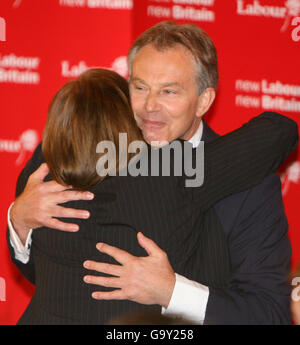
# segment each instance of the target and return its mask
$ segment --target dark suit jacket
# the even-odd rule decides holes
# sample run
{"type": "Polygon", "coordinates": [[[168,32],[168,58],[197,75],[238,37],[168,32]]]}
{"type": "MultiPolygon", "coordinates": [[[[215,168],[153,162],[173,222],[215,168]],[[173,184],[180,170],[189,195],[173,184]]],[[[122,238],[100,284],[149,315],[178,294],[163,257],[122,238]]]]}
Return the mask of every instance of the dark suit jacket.
{"type": "MultiPolygon", "coordinates": [[[[78,201],[70,202],[65,206],[90,210],[92,215],[88,221],[69,219],[65,221],[77,222],[81,229],[76,235],[45,228],[34,230],[30,264],[23,265],[15,261],[23,273],[36,284],[36,293],[19,323],[65,324],[76,323],[104,323],[116,316],[140,306],[130,301],[95,301],[89,296],[95,288],[82,282],[82,277],[86,272],[81,265],[86,258],[98,261],[115,262],[95,250],[95,244],[101,240],[124,249],[137,256],[145,255],[144,250],[136,245],[136,233],[141,230],[167,252],[174,270],[179,273],[209,286],[210,292],[206,316],[206,323],[224,323],[231,318],[234,323],[257,323],[288,322],[289,318],[286,314],[287,288],[283,274],[287,272],[290,246],[283,246],[281,267],[271,258],[268,250],[277,251],[277,242],[272,239],[272,248],[265,233],[261,234],[263,255],[253,257],[248,264],[249,274],[243,265],[256,246],[248,242],[248,236],[257,242],[257,234],[245,235],[247,227],[237,235],[234,226],[222,216],[225,206],[220,203],[211,209],[213,204],[227,195],[241,191],[261,182],[266,175],[278,168],[289,152],[294,149],[297,141],[297,127],[294,122],[279,115],[265,113],[240,129],[205,146],[205,184],[200,188],[184,188],[183,177],[111,177],[92,189],[96,196],[92,202],[78,201]],[[270,303],[274,299],[279,308],[262,306],[264,302],[270,303]],[[263,263],[268,260],[273,270],[265,272],[263,263]],[[264,282],[267,274],[269,280],[271,285],[264,282]],[[238,254],[248,255],[243,260],[238,254]],[[207,232],[211,226],[217,230],[207,232]],[[278,317],[273,317],[278,311],[278,317]]],[[[41,152],[39,147],[18,183],[18,193],[22,191],[29,174],[42,162],[41,152]]],[[[239,194],[240,200],[248,198],[239,194]]],[[[286,228],[280,236],[286,236],[286,228]]],[[[243,206],[238,203],[240,211],[243,206]]]]}
{"type": "MultiPolygon", "coordinates": [[[[290,272],[291,246],[288,236],[288,224],[282,199],[280,177],[275,173],[265,177],[261,183],[250,189],[227,197],[217,203],[205,213],[201,246],[210,246],[213,239],[209,236],[211,229],[215,229],[214,238],[218,239],[214,246],[219,246],[219,252],[209,253],[214,268],[217,284],[209,284],[209,298],[206,311],[205,324],[291,324],[290,305],[291,286],[287,283],[287,278],[290,272]],[[221,262],[229,262],[229,269],[220,271],[218,268],[221,262]]],[[[218,135],[204,122],[202,141],[209,142],[215,140],[218,135]]],[[[203,275],[203,282],[207,284],[206,271],[203,275]]],[[[205,272],[205,266],[201,269],[205,272]]]]}

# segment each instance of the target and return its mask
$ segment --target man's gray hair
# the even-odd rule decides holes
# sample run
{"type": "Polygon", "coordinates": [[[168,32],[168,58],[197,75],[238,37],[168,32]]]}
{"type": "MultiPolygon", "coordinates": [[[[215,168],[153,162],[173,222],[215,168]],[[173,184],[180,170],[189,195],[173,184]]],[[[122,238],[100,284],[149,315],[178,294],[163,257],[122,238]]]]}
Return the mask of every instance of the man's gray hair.
{"type": "Polygon", "coordinates": [[[163,51],[172,48],[178,43],[188,49],[192,54],[196,63],[196,81],[200,95],[206,88],[211,87],[217,90],[219,76],[218,72],[217,53],[214,44],[210,38],[201,28],[196,25],[190,24],[186,24],[180,25],[170,21],[163,21],[145,31],[142,35],[139,36],[132,46],[128,54],[128,64],[130,77],[132,72],[132,65],[139,51],[145,46],[152,43],[158,51],[163,51]]]}

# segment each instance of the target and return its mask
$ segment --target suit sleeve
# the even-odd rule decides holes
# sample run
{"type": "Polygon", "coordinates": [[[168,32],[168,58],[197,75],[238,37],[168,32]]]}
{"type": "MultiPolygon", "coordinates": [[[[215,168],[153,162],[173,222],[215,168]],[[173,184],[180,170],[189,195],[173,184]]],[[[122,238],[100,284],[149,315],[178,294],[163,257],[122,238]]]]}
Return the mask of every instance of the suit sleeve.
{"type": "MultiPolygon", "coordinates": [[[[27,181],[29,177],[44,161],[42,154],[41,147],[41,142],[35,150],[32,157],[28,162],[20,174],[18,178],[15,196],[18,197],[23,191],[26,185],[27,181]]],[[[10,243],[9,229],[7,227],[7,241],[10,253],[11,258],[13,262],[18,268],[25,278],[26,277],[31,283],[35,284],[34,269],[34,263],[31,255],[27,264],[24,264],[18,260],[15,259],[15,255],[14,250],[10,243]]]]}
{"type": "Polygon", "coordinates": [[[276,113],[266,112],[254,118],[240,128],[209,143],[204,145],[204,184],[198,188],[190,188],[194,199],[204,212],[218,201],[232,194],[246,190],[260,183],[264,178],[277,170],[287,157],[298,145],[298,128],[296,122],[286,117],[276,113]]]}
{"type": "MultiPolygon", "coordinates": [[[[287,282],[287,278],[290,270],[291,248],[290,242],[287,234],[288,226],[281,195],[281,185],[279,177],[274,174],[264,180],[262,184],[250,190],[247,196],[241,205],[233,226],[228,235],[228,243],[231,261],[231,276],[226,288],[219,288],[209,287],[209,297],[206,310],[205,324],[291,324],[290,309],[290,288],[287,282]]],[[[222,221],[222,217],[218,218],[222,221]]]]}

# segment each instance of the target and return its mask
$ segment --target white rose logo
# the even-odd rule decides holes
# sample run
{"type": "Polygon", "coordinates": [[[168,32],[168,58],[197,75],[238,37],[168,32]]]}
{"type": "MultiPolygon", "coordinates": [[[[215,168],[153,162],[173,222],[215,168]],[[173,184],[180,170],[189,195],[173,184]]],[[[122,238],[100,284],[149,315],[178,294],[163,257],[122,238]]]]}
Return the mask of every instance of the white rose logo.
{"type": "Polygon", "coordinates": [[[300,179],[300,162],[296,161],[297,162],[292,163],[287,169],[285,173],[281,178],[282,184],[282,194],[285,195],[286,195],[289,189],[291,182],[296,184],[299,183],[300,179]]]}
{"type": "Polygon", "coordinates": [[[22,1],[23,0],[15,0],[13,4],[14,9],[15,8],[19,7],[22,1]]]}
{"type": "Polygon", "coordinates": [[[6,283],[4,278],[0,277],[0,301],[1,301],[5,302],[6,300],[6,283]]]}
{"type": "Polygon", "coordinates": [[[287,0],[285,4],[285,5],[287,9],[287,13],[284,24],[283,25],[281,28],[281,32],[282,32],[286,31],[290,23],[292,18],[297,16],[300,15],[300,0],[287,0]]]}
{"type": "Polygon", "coordinates": [[[123,56],[116,58],[113,63],[111,67],[111,69],[125,78],[126,78],[128,74],[127,58],[126,56],[123,56]]]}
{"type": "Polygon", "coordinates": [[[20,144],[20,150],[19,155],[16,161],[16,164],[19,165],[23,163],[25,156],[26,151],[28,151],[32,152],[35,148],[38,142],[38,135],[36,131],[30,129],[22,133],[19,140],[20,144]]]}

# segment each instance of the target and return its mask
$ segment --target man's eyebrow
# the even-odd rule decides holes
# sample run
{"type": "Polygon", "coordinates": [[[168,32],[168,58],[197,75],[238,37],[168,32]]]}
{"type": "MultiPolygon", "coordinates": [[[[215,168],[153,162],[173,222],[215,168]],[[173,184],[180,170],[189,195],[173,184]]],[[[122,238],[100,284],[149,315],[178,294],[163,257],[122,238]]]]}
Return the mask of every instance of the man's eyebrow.
{"type": "Polygon", "coordinates": [[[135,78],[130,78],[129,82],[139,82],[144,84],[147,85],[147,83],[143,80],[137,77],[133,77],[135,78]]]}
{"type": "MultiPolygon", "coordinates": [[[[180,83],[176,82],[165,82],[167,83],[163,83],[159,86],[162,87],[176,87],[183,88],[183,87],[180,83]]],[[[145,85],[147,85],[147,83],[143,80],[137,77],[135,77],[131,79],[130,78],[129,82],[139,82],[145,85]]]]}
{"type": "Polygon", "coordinates": [[[161,84],[162,87],[176,87],[183,88],[181,84],[177,82],[169,82],[161,84]]]}

